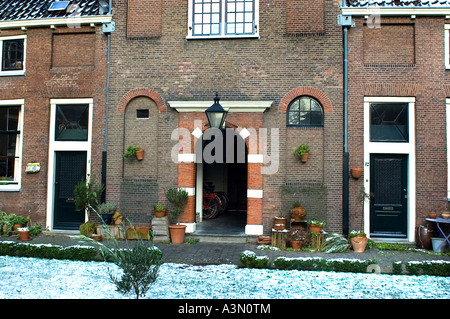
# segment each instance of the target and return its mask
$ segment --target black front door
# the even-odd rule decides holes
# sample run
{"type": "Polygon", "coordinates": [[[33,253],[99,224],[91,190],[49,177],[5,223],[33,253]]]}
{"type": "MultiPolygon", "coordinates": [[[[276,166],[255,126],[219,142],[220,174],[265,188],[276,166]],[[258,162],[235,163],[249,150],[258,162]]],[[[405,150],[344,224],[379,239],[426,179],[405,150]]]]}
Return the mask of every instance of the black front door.
{"type": "Polygon", "coordinates": [[[60,151],[56,153],[54,197],[54,229],[79,229],[79,227],[85,220],[85,215],[84,211],[76,211],[74,199],[74,188],[82,179],[86,177],[86,167],[87,153],[84,151],[60,151]]]}
{"type": "Polygon", "coordinates": [[[386,237],[407,238],[407,163],[408,155],[384,154],[372,154],[370,165],[370,189],[371,193],[370,204],[370,233],[371,237],[386,237]]]}

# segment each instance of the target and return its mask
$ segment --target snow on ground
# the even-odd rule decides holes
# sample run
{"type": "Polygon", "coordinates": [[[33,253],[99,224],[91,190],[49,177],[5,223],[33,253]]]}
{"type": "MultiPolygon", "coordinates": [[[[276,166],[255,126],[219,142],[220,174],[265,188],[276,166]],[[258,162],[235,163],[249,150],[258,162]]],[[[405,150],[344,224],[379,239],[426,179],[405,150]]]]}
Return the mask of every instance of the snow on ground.
{"type": "MultiPolygon", "coordinates": [[[[267,269],[254,269],[238,268],[232,265],[221,265],[199,266],[169,263],[161,265],[158,278],[145,297],[153,299],[210,299],[289,299],[293,298],[362,299],[372,298],[377,299],[450,299],[450,277],[418,276],[374,274],[364,274],[267,269]]],[[[126,297],[115,291],[115,285],[109,281],[109,271],[118,276],[121,272],[116,265],[104,262],[91,262],[0,256],[0,299],[103,299],[134,298],[134,296],[126,297]]]]}

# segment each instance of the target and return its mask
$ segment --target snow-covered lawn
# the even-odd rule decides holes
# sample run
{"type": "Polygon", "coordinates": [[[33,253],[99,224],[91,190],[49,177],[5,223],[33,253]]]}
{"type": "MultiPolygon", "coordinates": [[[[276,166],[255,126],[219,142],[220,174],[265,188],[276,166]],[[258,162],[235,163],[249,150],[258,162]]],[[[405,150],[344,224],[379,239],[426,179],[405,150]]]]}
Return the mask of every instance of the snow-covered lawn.
{"type": "MultiPolygon", "coordinates": [[[[430,299],[439,298],[450,299],[450,277],[419,276],[320,272],[309,271],[238,268],[232,265],[200,266],[170,263],[161,265],[158,278],[145,297],[153,299],[191,299],[224,298],[229,299],[324,298],[367,299],[365,298],[388,299],[400,298],[405,299],[430,299]]],[[[115,286],[109,280],[109,271],[117,275],[121,272],[114,264],[103,262],[91,262],[0,256],[0,298],[7,299],[84,299],[107,299],[127,298],[115,291],[115,286]]]]}

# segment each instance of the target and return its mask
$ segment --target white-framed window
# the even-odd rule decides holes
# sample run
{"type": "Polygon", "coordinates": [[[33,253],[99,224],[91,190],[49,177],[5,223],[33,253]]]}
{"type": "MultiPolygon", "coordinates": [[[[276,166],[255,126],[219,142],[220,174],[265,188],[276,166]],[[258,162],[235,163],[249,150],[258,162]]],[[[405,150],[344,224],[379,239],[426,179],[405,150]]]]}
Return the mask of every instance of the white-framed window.
{"type": "Polygon", "coordinates": [[[446,69],[450,69],[450,24],[446,24],[448,25],[445,25],[445,31],[444,29],[445,35],[445,55],[444,53],[445,59],[445,67],[446,69]]]}
{"type": "Polygon", "coordinates": [[[240,38],[259,37],[258,29],[259,17],[259,0],[189,0],[188,39],[233,38],[240,38]]]}
{"type": "Polygon", "coordinates": [[[19,191],[21,182],[22,150],[23,122],[23,118],[24,100],[19,99],[17,100],[0,100],[0,191],[19,191]]]}
{"type": "Polygon", "coordinates": [[[23,75],[25,74],[26,66],[26,35],[21,35],[17,36],[0,37],[0,55],[1,59],[0,70],[0,76],[23,75]]]}

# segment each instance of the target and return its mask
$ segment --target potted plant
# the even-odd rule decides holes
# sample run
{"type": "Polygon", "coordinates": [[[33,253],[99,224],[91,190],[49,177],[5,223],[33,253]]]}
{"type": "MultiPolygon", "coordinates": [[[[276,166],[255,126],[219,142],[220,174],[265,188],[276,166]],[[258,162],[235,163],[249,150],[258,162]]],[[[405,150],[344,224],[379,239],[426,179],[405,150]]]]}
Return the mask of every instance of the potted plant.
{"type": "Polygon", "coordinates": [[[169,202],[175,206],[175,209],[171,211],[171,217],[177,221],[176,225],[170,225],[169,228],[172,243],[177,244],[184,243],[186,225],[179,225],[179,218],[180,214],[184,211],[184,207],[188,200],[188,193],[184,190],[177,188],[171,188],[166,191],[166,196],[169,202]]]}
{"type": "Polygon", "coordinates": [[[360,253],[364,252],[367,244],[368,243],[368,239],[364,231],[355,231],[355,230],[350,232],[349,237],[352,247],[355,252],[360,253]]]}
{"type": "Polygon", "coordinates": [[[292,208],[290,211],[291,213],[291,221],[303,221],[303,220],[307,213],[304,207],[302,207],[300,202],[298,201],[297,201],[293,203],[292,208]]]}
{"type": "Polygon", "coordinates": [[[138,159],[136,160],[141,160],[143,159],[144,149],[140,147],[130,146],[129,146],[123,156],[126,158],[132,158],[134,157],[138,159]]]}
{"type": "Polygon", "coordinates": [[[167,209],[166,207],[161,204],[158,204],[154,206],[154,209],[155,217],[161,218],[159,217],[164,217],[166,213],[167,209]]]}
{"type": "Polygon", "coordinates": [[[20,227],[16,229],[19,235],[19,239],[22,241],[27,241],[31,240],[30,233],[30,231],[28,227],[20,227]]]}
{"type": "Polygon", "coordinates": [[[297,228],[299,227],[290,230],[288,237],[292,248],[295,249],[299,249],[304,245],[307,240],[307,233],[305,229],[303,228],[297,228]]]}
{"type": "Polygon", "coordinates": [[[310,232],[313,232],[320,233],[322,229],[326,224],[326,222],[325,221],[321,222],[317,220],[313,220],[311,219],[306,222],[308,223],[310,232]]]}
{"type": "Polygon", "coordinates": [[[117,206],[115,203],[103,203],[98,206],[98,208],[99,212],[102,218],[102,219],[106,225],[110,225],[112,221],[112,217],[115,212],[116,212],[117,206]]]}
{"type": "Polygon", "coordinates": [[[80,234],[86,236],[86,237],[90,237],[94,234],[96,230],[96,226],[93,222],[89,221],[86,222],[80,225],[80,234]]]}
{"type": "Polygon", "coordinates": [[[300,144],[296,149],[293,154],[301,159],[301,162],[306,163],[308,159],[308,157],[310,150],[309,145],[306,143],[302,143],[304,144],[300,144]]]}
{"type": "Polygon", "coordinates": [[[123,219],[123,214],[118,211],[116,211],[112,216],[113,221],[114,219],[114,224],[116,225],[120,225],[122,223],[123,219]]]}
{"type": "Polygon", "coordinates": [[[274,219],[274,223],[275,227],[273,227],[277,230],[281,230],[285,229],[287,220],[283,215],[282,211],[280,211],[280,212],[274,219]]]}
{"type": "Polygon", "coordinates": [[[11,219],[11,223],[13,224],[13,230],[17,230],[19,228],[24,227],[22,226],[26,225],[27,221],[25,217],[17,215],[13,215],[11,219]]]}

